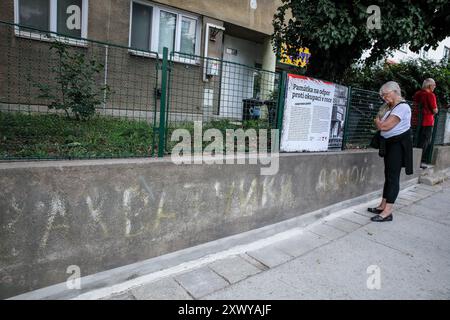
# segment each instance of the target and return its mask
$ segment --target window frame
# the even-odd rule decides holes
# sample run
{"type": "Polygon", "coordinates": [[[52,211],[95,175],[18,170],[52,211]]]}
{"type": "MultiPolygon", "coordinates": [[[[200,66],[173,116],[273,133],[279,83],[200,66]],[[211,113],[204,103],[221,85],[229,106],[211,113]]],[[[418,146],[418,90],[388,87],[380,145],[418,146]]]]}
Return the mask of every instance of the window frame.
{"type": "Polygon", "coordinates": [[[450,47],[448,47],[444,45],[443,56],[443,58],[441,58],[445,61],[443,62],[449,62],[450,60],[450,47]]]}
{"type": "MultiPolygon", "coordinates": [[[[20,28],[16,26],[15,29],[15,36],[22,37],[36,40],[45,41],[59,41],[64,42],[70,45],[87,47],[87,42],[83,40],[77,40],[72,37],[56,34],[58,33],[57,28],[57,0],[48,0],[49,4],[49,30],[50,34],[42,34],[37,32],[20,30],[20,28]]],[[[86,39],[88,31],[88,16],[89,0],[82,0],[81,32],[80,39],[86,39]]],[[[20,26],[20,0],[14,0],[14,23],[20,26]]]]}
{"type": "Polygon", "coordinates": [[[427,51],[423,48],[422,47],[421,52],[420,58],[426,60],[430,59],[428,57],[428,51],[427,51]]]}
{"type": "MultiPolygon", "coordinates": [[[[156,58],[158,53],[158,57],[162,59],[162,53],[158,52],[159,42],[160,20],[160,12],[163,11],[176,15],[175,37],[174,52],[180,52],[181,44],[181,33],[182,18],[185,17],[194,20],[196,24],[195,49],[194,56],[200,56],[201,44],[201,21],[200,16],[166,6],[140,0],[130,0],[130,6],[129,37],[128,46],[131,48],[133,17],[133,4],[135,3],[146,6],[152,7],[152,15],[150,39],[150,48],[144,51],[144,50],[131,49],[128,51],[132,54],[140,56],[156,58]]],[[[200,63],[198,58],[187,58],[174,55],[172,60],[178,62],[189,64],[198,64],[200,63]]]]}

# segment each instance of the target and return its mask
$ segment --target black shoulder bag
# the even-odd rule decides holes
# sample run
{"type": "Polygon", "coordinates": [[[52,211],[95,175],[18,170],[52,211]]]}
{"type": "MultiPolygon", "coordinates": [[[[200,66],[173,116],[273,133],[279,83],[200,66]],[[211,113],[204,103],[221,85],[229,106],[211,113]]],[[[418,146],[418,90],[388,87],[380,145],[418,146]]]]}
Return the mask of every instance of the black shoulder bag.
{"type": "Polygon", "coordinates": [[[382,131],[378,130],[377,131],[372,138],[370,143],[369,146],[376,149],[379,149],[380,147],[381,132],[382,131]]]}

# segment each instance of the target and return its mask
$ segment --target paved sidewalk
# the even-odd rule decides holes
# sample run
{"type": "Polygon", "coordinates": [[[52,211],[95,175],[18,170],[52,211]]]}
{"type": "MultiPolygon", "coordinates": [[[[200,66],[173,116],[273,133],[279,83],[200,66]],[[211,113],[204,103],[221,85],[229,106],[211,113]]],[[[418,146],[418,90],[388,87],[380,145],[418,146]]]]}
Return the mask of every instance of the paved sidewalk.
{"type": "Polygon", "coordinates": [[[256,299],[266,300],[289,299],[450,299],[450,180],[434,186],[418,184],[401,191],[395,207],[393,222],[373,223],[368,219],[373,215],[366,211],[366,207],[378,205],[376,200],[343,210],[281,240],[260,248],[214,261],[191,270],[166,277],[109,297],[107,299],[229,299],[237,300],[256,299]]]}

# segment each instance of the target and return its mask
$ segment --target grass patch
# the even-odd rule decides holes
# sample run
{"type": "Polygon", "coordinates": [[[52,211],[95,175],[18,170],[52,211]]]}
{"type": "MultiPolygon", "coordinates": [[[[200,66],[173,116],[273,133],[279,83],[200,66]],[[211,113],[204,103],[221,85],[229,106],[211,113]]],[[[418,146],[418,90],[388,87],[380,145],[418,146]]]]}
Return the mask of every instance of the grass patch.
{"type": "MultiPolygon", "coordinates": [[[[153,126],[143,121],[132,120],[103,116],[96,116],[86,121],[79,121],[55,114],[33,114],[0,112],[0,160],[31,159],[69,159],[102,158],[151,157],[153,148],[155,156],[157,152],[158,137],[154,137],[153,126]]],[[[230,120],[216,120],[203,123],[203,132],[212,128],[217,129],[222,132],[225,146],[226,129],[241,129],[245,130],[253,128],[257,133],[259,129],[270,129],[268,121],[251,120],[240,122],[234,122],[230,120]]],[[[172,132],[176,129],[185,129],[190,132],[193,147],[194,127],[194,122],[171,123],[167,130],[167,145],[166,149],[170,153],[172,149],[179,141],[171,141],[172,132]]],[[[203,141],[203,148],[212,143],[203,141]]],[[[246,152],[249,148],[248,141],[246,141],[246,152]]],[[[270,150],[270,132],[268,146],[270,150]]]]}
{"type": "Polygon", "coordinates": [[[92,118],[88,121],[78,121],[54,114],[37,114],[9,113],[0,112],[0,159],[33,158],[62,158],[66,159],[85,158],[99,158],[145,156],[150,156],[152,149],[153,131],[152,126],[145,122],[141,121],[126,120],[117,118],[100,116],[92,118]]]}
{"type": "MultiPolygon", "coordinates": [[[[268,133],[267,142],[267,150],[270,150],[271,145],[270,126],[268,121],[264,120],[247,120],[240,122],[225,119],[223,120],[215,120],[203,123],[202,128],[203,133],[209,129],[218,129],[222,134],[223,140],[224,154],[226,154],[225,145],[227,137],[226,130],[229,129],[233,130],[242,129],[245,131],[249,129],[255,129],[257,135],[259,133],[259,129],[267,129],[268,133]]],[[[194,145],[194,122],[182,122],[173,124],[168,126],[167,147],[168,152],[170,153],[175,145],[181,141],[171,141],[172,133],[177,129],[185,129],[190,132],[192,152],[194,145]]],[[[245,151],[248,152],[250,148],[248,139],[245,140],[245,151]]],[[[212,142],[203,140],[202,147],[203,149],[212,142]]],[[[258,141],[257,143],[251,147],[258,148],[258,141]]]]}

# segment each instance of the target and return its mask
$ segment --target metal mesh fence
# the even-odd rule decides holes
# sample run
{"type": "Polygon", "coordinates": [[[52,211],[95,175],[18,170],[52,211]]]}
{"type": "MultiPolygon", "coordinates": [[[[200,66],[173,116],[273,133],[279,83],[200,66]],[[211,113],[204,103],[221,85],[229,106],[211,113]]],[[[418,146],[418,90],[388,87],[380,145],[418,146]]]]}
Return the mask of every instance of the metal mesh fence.
{"type": "MultiPolygon", "coordinates": [[[[249,66],[217,59],[172,52],[170,56],[170,69],[168,85],[167,122],[168,133],[167,138],[167,149],[169,153],[174,144],[171,140],[171,134],[175,128],[184,128],[193,133],[193,121],[201,121],[203,131],[213,128],[220,130],[225,137],[227,129],[256,129],[272,129],[277,127],[277,120],[280,80],[280,74],[249,66]]],[[[270,148],[270,136],[268,143],[270,148]]]]}
{"type": "MultiPolygon", "coordinates": [[[[445,136],[445,127],[447,114],[447,110],[439,107],[439,112],[435,115],[434,128],[433,128],[430,146],[427,148],[426,153],[423,159],[426,163],[431,163],[433,155],[433,145],[440,145],[444,144],[445,136]]],[[[412,120],[412,127],[414,131],[414,138],[413,142],[415,147],[420,148],[421,146],[421,141],[422,115],[422,105],[414,105],[413,109],[412,120]]]]}
{"type": "Polygon", "coordinates": [[[448,112],[447,109],[445,109],[441,108],[436,118],[435,128],[436,132],[434,138],[434,145],[440,145],[444,144],[445,132],[445,128],[446,120],[448,116],[448,112]]]}
{"type": "Polygon", "coordinates": [[[280,76],[276,73],[217,59],[173,53],[165,60],[157,53],[85,39],[70,37],[8,23],[0,22],[0,135],[0,160],[33,159],[60,159],[150,156],[157,154],[161,156],[171,151],[170,133],[177,128],[186,128],[192,132],[194,120],[202,120],[205,129],[215,128],[225,133],[226,129],[268,129],[277,127],[280,76]]]}
{"type": "Polygon", "coordinates": [[[143,57],[146,55],[158,58],[158,54],[153,52],[138,52],[130,48],[78,38],[74,38],[8,23],[0,22],[0,159],[32,159],[85,158],[153,156],[155,143],[155,116],[158,110],[157,96],[159,60],[143,57]]]}
{"type": "MultiPolygon", "coordinates": [[[[173,52],[163,57],[157,53],[85,39],[62,36],[58,34],[24,27],[0,21],[0,160],[35,159],[58,159],[161,156],[170,152],[177,141],[171,140],[174,129],[185,128],[194,136],[194,121],[202,121],[202,135],[208,129],[217,129],[226,137],[228,129],[281,129],[282,111],[281,107],[285,89],[281,74],[227,61],[173,52]]],[[[367,147],[376,130],[373,120],[383,102],[377,92],[352,87],[347,95],[347,87],[342,87],[342,93],[335,97],[335,104],[347,107],[343,148],[350,149],[367,147]]],[[[437,118],[434,144],[442,144],[444,140],[446,110],[442,110],[437,118]]],[[[420,110],[412,109],[412,130],[416,146],[420,127],[420,110]]],[[[337,133],[331,149],[341,146],[341,137],[337,133]]],[[[334,121],[341,123],[344,119],[333,116],[334,121]]],[[[342,128],[332,127],[332,131],[340,132],[342,128]]],[[[251,146],[249,139],[246,143],[247,152],[251,146]]],[[[267,143],[270,150],[271,142],[269,133],[267,143]]]]}
{"type": "MultiPolygon", "coordinates": [[[[346,129],[344,140],[346,149],[354,149],[367,148],[373,136],[377,130],[374,123],[374,119],[379,111],[384,102],[380,97],[378,92],[355,88],[351,88],[351,94],[349,99],[346,129]]],[[[416,136],[417,126],[413,124],[417,122],[414,117],[419,114],[412,109],[412,126],[411,128],[414,141],[416,136]]],[[[414,107],[411,101],[406,101],[413,109],[414,107]]]]}
{"type": "Polygon", "coordinates": [[[373,135],[375,134],[376,130],[373,120],[378,112],[380,107],[383,103],[377,92],[369,91],[356,88],[351,88],[351,94],[349,98],[350,100],[348,106],[346,129],[344,140],[346,149],[361,148],[367,147],[373,135]]]}

